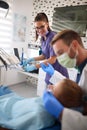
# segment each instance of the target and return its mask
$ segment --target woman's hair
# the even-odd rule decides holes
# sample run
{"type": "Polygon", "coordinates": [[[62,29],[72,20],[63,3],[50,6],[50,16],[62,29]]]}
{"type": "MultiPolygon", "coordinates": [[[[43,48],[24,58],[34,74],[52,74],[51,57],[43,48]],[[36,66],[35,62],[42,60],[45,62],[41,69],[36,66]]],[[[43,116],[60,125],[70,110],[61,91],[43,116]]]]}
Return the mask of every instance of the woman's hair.
{"type": "Polygon", "coordinates": [[[35,22],[41,21],[48,22],[49,22],[48,19],[47,15],[45,13],[41,12],[42,13],[38,13],[35,18],[34,21],[35,22]]]}
{"type": "Polygon", "coordinates": [[[83,95],[83,91],[82,90],[78,85],[78,84],[73,81],[69,79],[63,79],[62,81],[61,79],[61,84],[59,88],[60,90],[59,89],[60,93],[57,94],[57,91],[56,94],[53,95],[66,107],[71,108],[69,107],[74,107],[81,106],[83,102],[82,99],[83,95]]]}
{"type": "MultiPolygon", "coordinates": [[[[34,22],[38,22],[41,21],[49,23],[48,18],[46,14],[42,12],[41,12],[37,14],[34,20],[34,22]]],[[[36,32],[36,41],[38,37],[37,31],[36,32]]],[[[51,30],[49,26],[48,27],[48,31],[50,31],[51,30]]]]}
{"type": "Polygon", "coordinates": [[[77,40],[80,45],[80,46],[84,47],[82,42],[81,38],[78,33],[72,30],[65,30],[61,31],[61,32],[56,34],[52,40],[51,43],[52,47],[55,43],[56,42],[61,39],[62,39],[67,46],[70,46],[73,40],[77,40]]]}

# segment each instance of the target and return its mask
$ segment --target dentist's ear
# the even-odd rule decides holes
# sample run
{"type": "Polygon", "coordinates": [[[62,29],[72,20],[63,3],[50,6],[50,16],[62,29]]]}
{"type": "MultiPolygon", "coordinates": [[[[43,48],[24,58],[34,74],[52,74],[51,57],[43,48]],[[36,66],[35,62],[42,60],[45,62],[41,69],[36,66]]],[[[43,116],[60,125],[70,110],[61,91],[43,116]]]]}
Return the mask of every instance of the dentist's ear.
{"type": "Polygon", "coordinates": [[[78,44],[79,45],[77,40],[73,40],[71,44],[72,48],[75,50],[79,49],[78,48],[78,44]]]}
{"type": "Polygon", "coordinates": [[[78,50],[78,41],[77,40],[73,40],[70,46],[70,48],[68,53],[71,58],[75,58],[76,57],[76,53],[78,50]]]}

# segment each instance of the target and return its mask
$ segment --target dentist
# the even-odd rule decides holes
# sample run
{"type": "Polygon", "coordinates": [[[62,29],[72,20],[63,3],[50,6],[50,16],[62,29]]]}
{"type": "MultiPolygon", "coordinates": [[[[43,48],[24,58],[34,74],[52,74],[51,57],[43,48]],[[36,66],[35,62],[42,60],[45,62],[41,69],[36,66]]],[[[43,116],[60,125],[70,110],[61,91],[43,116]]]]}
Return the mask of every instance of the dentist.
{"type": "MultiPolygon", "coordinates": [[[[81,39],[79,35],[75,31],[71,30],[64,30],[55,36],[52,41],[51,44],[54,50],[58,60],[60,64],[64,66],[69,68],[70,66],[71,68],[73,67],[77,68],[78,71],[76,81],[81,87],[85,93],[84,98],[84,99],[86,102],[86,111],[87,109],[87,74],[87,51],[84,47],[81,39]]],[[[55,97],[51,98],[48,92],[47,93],[45,97],[43,94],[43,97],[44,105],[48,112],[56,117],[56,118],[61,120],[62,126],[62,130],[87,130],[87,116],[81,114],[81,113],[74,110],[69,109],[64,107],[60,102],[56,101],[55,97]]],[[[41,66],[43,70],[51,76],[50,83],[52,80],[52,83],[62,79],[63,78],[61,74],[56,72],[50,64],[46,65],[42,63],[41,66]],[[56,76],[56,80],[54,82],[54,80],[56,76]]],[[[73,74],[74,76],[74,73],[73,74]]]]}

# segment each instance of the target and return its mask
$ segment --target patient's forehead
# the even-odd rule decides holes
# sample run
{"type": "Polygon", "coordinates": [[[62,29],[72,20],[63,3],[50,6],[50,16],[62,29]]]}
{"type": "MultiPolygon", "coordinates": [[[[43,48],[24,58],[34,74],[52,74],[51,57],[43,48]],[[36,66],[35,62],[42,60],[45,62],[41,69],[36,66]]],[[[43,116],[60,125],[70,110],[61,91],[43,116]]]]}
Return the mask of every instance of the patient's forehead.
{"type": "Polygon", "coordinates": [[[61,94],[63,89],[64,83],[62,80],[60,82],[56,83],[54,88],[53,91],[54,96],[56,96],[56,97],[61,94]]]}
{"type": "Polygon", "coordinates": [[[55,87],[59,87],[65,84],[64,80],[61,80],[55,84],[55,87]]]}

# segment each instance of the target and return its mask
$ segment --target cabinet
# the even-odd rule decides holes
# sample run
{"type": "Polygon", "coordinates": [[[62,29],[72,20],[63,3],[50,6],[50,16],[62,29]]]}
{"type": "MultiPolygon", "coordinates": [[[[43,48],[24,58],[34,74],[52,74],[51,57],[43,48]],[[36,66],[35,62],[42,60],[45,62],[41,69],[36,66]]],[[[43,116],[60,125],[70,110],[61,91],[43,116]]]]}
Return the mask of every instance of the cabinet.
{"type": "Polygon", "coordinates": [[[43,92],[46,88],[45,78],[46,74],[40,67],[39,72],[38,80],[37,87],[37,94],[38,96],[42,96],[43,92]]]}

